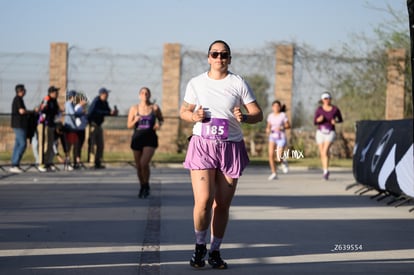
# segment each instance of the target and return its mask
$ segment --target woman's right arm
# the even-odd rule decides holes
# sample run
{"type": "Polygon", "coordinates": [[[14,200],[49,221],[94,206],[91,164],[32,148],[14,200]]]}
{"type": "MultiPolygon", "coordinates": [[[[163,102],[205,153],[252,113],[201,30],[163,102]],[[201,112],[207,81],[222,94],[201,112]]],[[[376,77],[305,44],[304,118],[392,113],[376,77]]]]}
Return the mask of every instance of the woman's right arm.
{"type": "Polygon", "coordinates": [[[180,109],[180,118],[183,120],[190,122],[194,122],[198,121],[198,118],[194,118],[196,117],[194,114],[195,105],[194,104],[190,104],[185,101],[183,101],[183,102],[180,109]]]}
{"type": "Polygon", "coordinates": [[[324,121],[324,117],[322,113],[321,115],[320,108],[318,108],[315,113],[314,120],[314,124],[317,125],[323,122],[324,121]]]}
{"type": "Polygon", "coordinates": [[[268,136],[271,132],[271,124],[268,120],[266,128],[266,133],[268,136]]]}

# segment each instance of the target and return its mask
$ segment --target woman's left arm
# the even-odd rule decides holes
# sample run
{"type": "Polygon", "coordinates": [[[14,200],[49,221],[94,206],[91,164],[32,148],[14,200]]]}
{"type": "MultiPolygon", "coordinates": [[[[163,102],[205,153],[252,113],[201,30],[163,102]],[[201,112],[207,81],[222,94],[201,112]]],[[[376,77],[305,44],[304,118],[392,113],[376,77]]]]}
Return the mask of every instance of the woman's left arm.
{"type": "Polygon", "coordinates": [[[155,126],[155,129],[160,129],[160,128],[162,125],[164,121],[164,120],[161,110],[159,106],[155,104],[154,107],[154,111],[157,118],[158,122],[155,126]]]}
{"type": "Polygon", "coordinates": [[[286,120],[284,123],[284,127],[285,131],[286,129],[290,129],[291,127],[289,120],[286,120]]]}
{"type": "Polygon", "coordinates": [[[338,123],[342,123],[343,121],[342,115],[339,108],[337,108],[336,113],[334,119],[335,117],[335,122],[338,123]]]}
{"type": "Polygon", "coordinates": [[[259,122],[263,120],[263,113],[260,107],[257,102],[258,101],[254,101],[252,102],[244,105],[244,106],[247,111],[247,114],[244,114],[243,113],[241,122],[246,123],[253,124],[259,122]]]}

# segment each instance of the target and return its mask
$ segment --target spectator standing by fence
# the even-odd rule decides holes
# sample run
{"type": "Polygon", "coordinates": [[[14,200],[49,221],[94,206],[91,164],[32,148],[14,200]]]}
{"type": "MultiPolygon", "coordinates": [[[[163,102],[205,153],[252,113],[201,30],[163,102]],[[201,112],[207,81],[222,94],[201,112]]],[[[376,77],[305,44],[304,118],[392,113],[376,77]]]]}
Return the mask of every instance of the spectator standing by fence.
{"type": "Polygon", "coordinates": [[[331,103],[332,98],[330,92],[324,92],[321,96],[321,105],[317,109],[314,116],[314,123],[317,127],[316,136],[316,142],[318,146],[320,155],[323,172],[323,179],[328,180],[330,175],[329,168],[329,152],[330,148],[334,141],[336,137],[335,124],[343,122],[342,116],[339,108],[331,103]]]}
{"type": "Polygon", "coordinates": [[[48,95],[44,97],[40,106],[39,111],[39,122],[37,130],[38,138],[39,155],[40,171],[44,171],[46,169],[49,171],[54,170],[53,161],[55,154],[53,146],[55,141],[56,124],[56,120],[60,112],[60,108],[57,101],[58,93],[59,89],[54,86],[50,86],[48,89],[48,95]]]}
{"type": "Polygon", "coordinates": [[[76,91],[72,90],[66,94],[67,100],[65,103],[64,129],[64,137],[66,146],[65,151],[68,154],[65,157],[65,169],[69,170],[76,165],[76,161],[76,152],[75,154],[77,139],[78,138],[77,131],[75,108],[76,91]],[[70,161],[71,152],[72,152],[73,167],[70,161]]]}
{"type": "Polygon", "coordinates": [[[140,102],[137,104],[130,107],[128,116],[127,127],[134,130],[131,140],[131,148],[133,152],[137,174],[140,184],[140,189],[138,197],[145,198],[150,194],[150,185],[149,181],[150,177],[150,162],[158,145],[158,137],[155,130],[159,130],[163,122],[163,118],[162,113],[158,105],[150,101],[151,95],[149,88],[144,87],[140,89],[139,94],[140,102]]]}
{"type": "Polygon", "coordinates": [[[24,153],[26,149],[27,143],[26,141],[27,135],[28,122],[27,111],[23,98],[26,94],[26,90],[23,84],[19,84],[15,86],[15,96],[12,103],[11,122],[11,126],[15,134],[15,141],[12,155],[10,172],[15,173],[20,173],[24,171],[20,167],[20,163],[24,153]]]}
{"type": "Polygon", "coordinates": [[[180,110],[180,116],[183,120],[195,123],[184,163],[184,167],[190,170],[194,199],[193,213],[195,236],[195,250],[190,262],[191,266],[198,268],[205,265],[204,257],[207,253],[206,239],[209,226],[211,230],[210,248],[208,262],[215,269],[227,269],[227,263],[221,259],[220,248],[229,217],[229,208],[236,189],[238,180],[249,161],[243,138],[240,123],[257,123],[263,119],[263,114],[250,87],[241,77],[230,72],[228,68],[231,62],[231,53],[229,45],[225,41],[217,40],[210,45],[207,54],[210,67],[209,71],[192,78],[187,85],[183,103],[180,110]],[[247,110],[247,114],[242,114],[241,109],[242,105],[247,110]]]}
{"type": "Polygon", "coordinates": [[[77,169],[81,167],[81,157],[82,149],[85,139],[85,130],[88,124],[88,121],[86,112],[86,108],[88,101],[86,97],[86,96],[81,93],[77,93],[76,100],[76,104],[74,108],[76,119],[75,117],[75,122],[77,129],[77,141],[75,151],[75,157],[76,163],[74,164],[74,168],[77,169]]]}
{"type": "Polygon", "coordinates": [[[28,128],[27,137],[30,141],[32,149],[33,157],[34,155],[35,166],[40,172],[41,170],[39,167],[39,157],[38,140],[37,127],[39,119],[39,108],[37,105],[34,109],[34,111],[29,113],[28,116],[28,128]]]}
{"type": "Polygon", "coordinates": [[[118,114],[116,107],[112,110],[111,109],[108,102],[109,90],[103,87],[99,90],[99,94],[95,97],[90,106],[88,110],[88,117],[90,129],[89,136],[89,154],[94,156],[95,169],[101,169],[106,167],[102,163],[103,154],[104,146],[104,137],[102,125],[104,121],[105,116],[114,116],[118,114]]]}

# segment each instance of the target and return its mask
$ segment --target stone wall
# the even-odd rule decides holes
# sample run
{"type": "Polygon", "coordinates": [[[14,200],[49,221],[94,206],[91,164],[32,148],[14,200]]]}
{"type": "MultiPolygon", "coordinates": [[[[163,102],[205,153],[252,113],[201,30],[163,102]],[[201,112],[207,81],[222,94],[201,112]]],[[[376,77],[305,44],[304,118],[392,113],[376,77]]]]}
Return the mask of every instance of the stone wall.
{"type": "MultiPolygon", "coordinates": [[[[54,86],[60,89],[58,96],[58,102],[61,108],[64,109],[64,105],[66,100],[67,80],[68,76],[68,43],[51,43],[50,48],[49,76],[49,85],[54,86]]],[[[45,95],[48,93],[45,91],[45,95]]]]}
{"type": "Polygon", "coordinates": [[[176,139],[179,134],[180,122],[177,118],[179,113],[180,91],[181,60],[181,44],[166,44],[164,47],[163,70],[163,85],[162,104],[161,108],[164,118],[164,122],[158,134],[163,137],[159,139],[159,151],[169,153],[173,153],[178,151],[176,139]]]}
{"type": "Polygon", "coordinates": [[[385,120],[401,119],[405,118],[404,117],[405,89],[405,74],[403,73],[406,67],[405,62],[406,56],[405,49],[389,49],[388,52],[388,58],[389,62],[387,72],[387,86],[386,101],[385,120]]]}

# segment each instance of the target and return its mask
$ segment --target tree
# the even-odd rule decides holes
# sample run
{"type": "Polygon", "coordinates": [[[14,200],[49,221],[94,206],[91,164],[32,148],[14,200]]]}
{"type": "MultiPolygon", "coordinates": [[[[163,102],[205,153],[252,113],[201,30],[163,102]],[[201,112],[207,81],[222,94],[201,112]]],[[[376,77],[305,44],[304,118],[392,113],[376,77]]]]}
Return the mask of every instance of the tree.
{"type": "Polygon", "coordinates": [[[247,81],[254,92],[258,103],[263,110],[266,110],[269,104],[268,103],[268,98],[267,93],[266,93],[270,86],[269,82],[265,76],[256,74],[255,75],[247,76],[245,78],[246,82],[247,81]]]}
{"type": "MultiPolygon", "coordinates": [[[[265,76],[256,74],[250,76],[246,76],[245,79],[247,81],[254,92],[258,103],[260,107],[261,107],[263,111],[267,109],[268,105],[268,100],[267,91],[270,86],[269,82],[265,76]]],[[[257,155],[256,142],[257,144],[257,138],[260,138],[260,133],[262,133],[266,125],[265,121],[255,124],[243,124],[242,128],[248,137],[248,141],[250,146],[250,155],[257,155]]]]}
{"type": "Polygon", "coordinates": [[[354,131],[354,121],[365,119],[379,120],[385,118],[385,111],[387,76],[387,49],[405,48],[407,55],[405,72],[405,99],[405,117],[412,117],[412,78],[410,62],[410,39],[406,17],[388,7],[384,9],[375,8],[391,16],[391,20],[374,28],[374,38],[370,38],[363,34],[353,34],[353,43],[344,45],[341,49],[324,52],[318,52],[307,47],[302,47],[300,51],[309,71],[313,70],[313,79],[318,80],[320,85],[334,94],[335,103],[340,107],[345,119],[342,130],[349,131],[354,131]]]}
{"type": "MultiPolygon", "coordinates": [[[[413,112],[412,107],[412,78],[410,62],[410,39],[407,21],[407,17],[387,6],[386,9],[376,9],[382,12],[385,12],[392,17],[388,22],[385,22],[374,28],[375,39],[369,39],[361,35],[354,36],[359,41],[366,44],[370,49],[362,63],[363,66],[353,65],[351,73],[344,75],[345,78],[337,82],[333,87],[341,90],[342,97],[339,102],[345,108],[350,105],[349,113],[354,117],[354,122],[357,118],[362,119],[384,119],[386,90],[387,68],[388,64],[387,53],[387,49],[405,49],[406,53],[406,67],[400,69],[404,70],[405,76],[405,117],[412,117],[413,112]],[[358,97],[358,101],[354,100],[358,97]],[[355,115],[359,113],[359,117],[355,115]]],[[[355,57],[357,53],[352,46],[347,45],[344,48],[344,53],[355,57]]]]}

